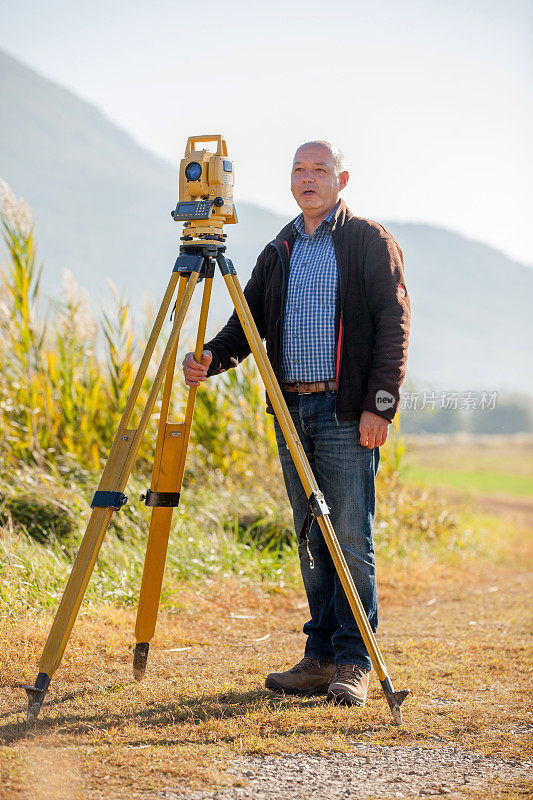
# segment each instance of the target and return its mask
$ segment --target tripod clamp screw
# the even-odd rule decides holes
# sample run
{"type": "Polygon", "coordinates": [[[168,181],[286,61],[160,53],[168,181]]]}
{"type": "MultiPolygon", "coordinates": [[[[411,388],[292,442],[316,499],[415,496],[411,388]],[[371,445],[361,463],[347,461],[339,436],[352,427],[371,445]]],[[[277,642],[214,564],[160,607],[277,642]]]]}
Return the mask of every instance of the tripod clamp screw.
{"type": "Polygon", "coordinates": [[[180,500],[180,492],[159,492],[148,489],[147,492],[141,494],[140,499],[145,502],[145,505],[149,507],[178,507],[180,500]]]}

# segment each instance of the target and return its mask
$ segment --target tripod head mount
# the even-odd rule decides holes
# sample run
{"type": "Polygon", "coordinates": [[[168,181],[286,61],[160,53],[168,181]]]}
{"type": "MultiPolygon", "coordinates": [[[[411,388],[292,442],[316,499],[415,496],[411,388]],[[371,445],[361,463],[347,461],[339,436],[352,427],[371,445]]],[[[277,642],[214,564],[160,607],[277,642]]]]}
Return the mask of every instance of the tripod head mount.
{"type": "Polygon", "coordinates": [[[227,144],[222,134],[210,135],[192,136],[188,139],[184,157],[181,161],[179,175],[179,200],[171,215],[175,222],[184,222],[182,240],[187,247],[205,244],[207,241],[224,242],[223,224],[236,224],[237,216],[233,201],[233,192],[234,176],[233,163],[228,157],[227,144]],[[197,150],[194,145],[208,142],[216,142],[216,153],[205,149],[197,150]]]}

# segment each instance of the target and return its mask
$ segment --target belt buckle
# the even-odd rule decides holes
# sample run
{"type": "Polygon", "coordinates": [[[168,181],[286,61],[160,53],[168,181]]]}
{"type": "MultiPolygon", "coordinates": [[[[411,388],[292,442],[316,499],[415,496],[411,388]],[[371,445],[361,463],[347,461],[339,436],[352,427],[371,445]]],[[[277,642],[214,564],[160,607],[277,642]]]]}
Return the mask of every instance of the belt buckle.
{"type": "MultiPolygon", "coordinates": [[[[297,382],[297,391],[299,395],[305,395],[312,394],[312,390],[310,389],[303,391],[305,390],[300,390],[300,382],[297,382]]],[[[306,382],[301,382],[304,383],[306,382]]]]}

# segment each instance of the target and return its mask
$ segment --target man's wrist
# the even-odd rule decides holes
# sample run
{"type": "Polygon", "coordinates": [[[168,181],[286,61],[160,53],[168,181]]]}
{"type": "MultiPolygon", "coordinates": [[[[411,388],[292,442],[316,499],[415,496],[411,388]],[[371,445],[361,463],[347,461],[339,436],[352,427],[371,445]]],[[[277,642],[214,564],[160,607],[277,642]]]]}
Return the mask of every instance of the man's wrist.
{"type": "Polygon", "coordinates": [[[366,411],[385,420],[390,424],[394,418],[398,408],[399,404],[397,397],[388,391],[380,390],[376,391],[372,389],[366,396],[360,406],[362,411],[366,411]]]}
{"type": "Polygon", "coordinates": [[[369,417],[374,423],[378,425],[384,429],[391,423],[384,417],[379,414],[365,409],[362,413],[362,419],[366,414],[368,419],[369,417]]]}
{"type": "Polygon", "coordinates": [[[204,351],[211,353],[212,359],[207,372],[207,378],[217,374],[221,371],[220,368],[220,360],[214,351],[209,345],[204,346],[204,351]]]}

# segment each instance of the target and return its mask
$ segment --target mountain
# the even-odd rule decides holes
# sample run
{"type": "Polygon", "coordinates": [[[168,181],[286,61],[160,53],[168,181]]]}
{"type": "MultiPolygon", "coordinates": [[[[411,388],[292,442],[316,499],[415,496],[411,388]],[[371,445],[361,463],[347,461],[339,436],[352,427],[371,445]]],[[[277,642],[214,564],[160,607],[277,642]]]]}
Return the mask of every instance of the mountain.
{"type": "MultiPolygon", "coordinates": [[[[87,288],[96,307],[109,292],[104,279],[109,278],[123,291],[137,310],[147,294],[157,300],[163,292],[178,250],[180,229],[169,217],[177,198],[177,168],[183,144],[177,143],[177,160],[175,166],[157,157],[104,117],[98,109],[0,51],[0,175],[18,196],[25,196],[34,214],[39,253],[44,262],[45,291],[56,297],[60,290],[62,269],[68,266],[79,283],[87,288]]],[[[383,223],[395,234],[405,254],[407,282],[413,305],[413,331],[408,374],[421,385],[452,390],[505,389],[533,393],[533,371],[527,368],[533,329],[530,307],[533,294],[533,269],[512,261],[495,249],[435,226],[390,221],[383,223]]],[[[229,255],[236,265],[241,282],[245,284],[259,251],[287,221],[284,217],[249,203],[238,203],[239,225],[227,227],[229,255]]],[[[221,279],[216,281],[210,317],[214,324],[225,321],[231,306],[221,279]]]]}
{"type": "Polygon", "coordinates": [[[390,222],[385,224],[398,240],[404,253],[406,265],[406,279],[412,303],[412,344],[410,356],[410,375],[443,389],[452,390],[502,389],[525,393],[533,392],[533,371],[531,367],[531,343],[533,339],[533,269],[510,259],[496,249],[447,230],[427,225],[390,222]]]}
{"type": "MultiPolygon", "coordinates": [[[[134,305],[140,306],[145,293],[158,298],[166,285],[178,251],[181,228],[170,218],[170,210],[175,207],[178,192],[177,169],[179,161],[173,166],[139,146],[132,138],[110,122],[94,107],[63,88],[43,78],[0,51],[0,175],[18,195],[26,198],[34,215],[40,255],[44,259],[46,286],[53,295],[60,287],[63,267],[68,267],[95,300],[108,291],[105,280],[109,276],[119,289],[124,289],[134,305]]],[[[228,228],[232,256],[237,266],[253,257],[285,222],[282,217],[242,202],[238,207],[240,224],[228,228]]],[[[179,158],[185,143],[177,143],[179,158]]]]}

